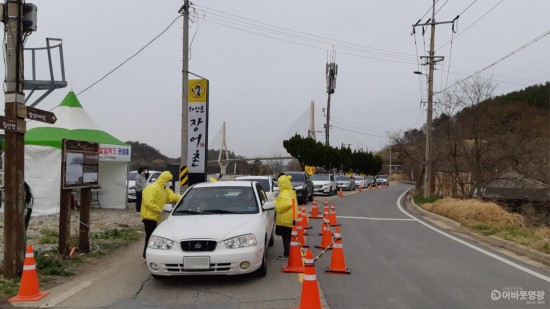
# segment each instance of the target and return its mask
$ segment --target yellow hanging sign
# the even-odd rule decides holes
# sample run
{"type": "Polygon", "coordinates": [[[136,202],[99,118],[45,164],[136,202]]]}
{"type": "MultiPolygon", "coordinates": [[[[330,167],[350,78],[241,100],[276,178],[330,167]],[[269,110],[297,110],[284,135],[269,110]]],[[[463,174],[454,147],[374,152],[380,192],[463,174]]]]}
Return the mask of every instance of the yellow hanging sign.
{"type": "Polygon", "coordinates": [[[207,80],[205,79],[198,79],[194,80],[189,80],[188,83],[188,102],[206,102],[207,100],[207,80]]]}

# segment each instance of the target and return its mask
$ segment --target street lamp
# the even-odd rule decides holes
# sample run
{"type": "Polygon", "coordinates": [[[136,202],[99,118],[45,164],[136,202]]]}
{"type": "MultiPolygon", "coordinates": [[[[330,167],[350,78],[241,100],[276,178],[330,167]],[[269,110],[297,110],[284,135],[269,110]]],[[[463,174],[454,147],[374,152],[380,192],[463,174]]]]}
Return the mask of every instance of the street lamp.
{"type": "MultiPolygon", "coordinates": [[[[433,79],[432,74],[427,75],[429,87],[428,88],[428,105],[427,112],[426,129],[425,134],[426,134],[425,157],[425,167],[424,180],[423,197],[430,197],[431,179],[431,130],[432,124],[433,102],[433,79]]],[[[415,71],[412,73],[419,75],[426,75],[419,71],[415,71]]],[[[432,73],[432,70],[429,72],[432,73]]]]}

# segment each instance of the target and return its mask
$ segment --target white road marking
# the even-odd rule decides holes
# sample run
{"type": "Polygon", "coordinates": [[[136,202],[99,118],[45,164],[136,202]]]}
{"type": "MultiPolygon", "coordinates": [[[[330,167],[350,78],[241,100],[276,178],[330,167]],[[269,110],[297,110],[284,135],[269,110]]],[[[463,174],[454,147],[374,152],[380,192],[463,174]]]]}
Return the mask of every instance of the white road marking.
{"type": "Polygon", "coordinates": [[[462,244],[468,247],[484,254],[502,262],[517,269],[525,272],[541,279],[545,281],[550,282],[550,277],[543,275],[525,267],[483,249],[460,239],[442,231],[422,221],[406,212],[401,206],[401,201],[404,195],[409,191],[407,190],[398,198],[397,203],[398,208],[405,214],[414,220],[420,223],[438,233],[462,244]]]}
{"type": "Polygon", "coordinates": [[[50,308],[54,307],[63,301],[74,295],[92,284],[92,281],[87,280],[73,287],[67,291],[60,294],[54,298],[50,299],[49,299],[47,303],[41,306],[41,308],[50,308]]]}
{"type": "Polygon", "coordinates": [[[417,221],[413,219],[403,218],[383,218],[365,217],[360,217],[342,216],[337,216],[337,218],[346,218],[353,219],[370,220],[389,221],[417,221]]]}

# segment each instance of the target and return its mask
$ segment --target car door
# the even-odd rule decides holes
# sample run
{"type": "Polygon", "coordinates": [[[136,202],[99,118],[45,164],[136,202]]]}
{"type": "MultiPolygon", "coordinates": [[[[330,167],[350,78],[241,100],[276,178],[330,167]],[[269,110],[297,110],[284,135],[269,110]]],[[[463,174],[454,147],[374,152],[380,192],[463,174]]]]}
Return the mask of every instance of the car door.
{"type": "Polygon", "coordinates": [[[266,226],[266,234],[268,235],[272,235],[269,237],[273,237],[273,235],[275,224],[275,213],[274,209],[272,209],[264,211],[263,209],[263,205],[268,201],[266,192],[264,190],[262,186],[258,183],[256,183],[256,190],[258,193],[260,201],[260,211],[262,212],[262,216],[265,218],[261,219],[265,222],[266,226]]]}

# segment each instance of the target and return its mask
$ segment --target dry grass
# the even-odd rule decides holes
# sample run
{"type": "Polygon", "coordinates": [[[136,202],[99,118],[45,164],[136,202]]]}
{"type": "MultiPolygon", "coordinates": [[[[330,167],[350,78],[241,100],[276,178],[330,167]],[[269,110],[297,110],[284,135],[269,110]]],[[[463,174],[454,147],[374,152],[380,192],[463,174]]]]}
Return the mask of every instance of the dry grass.
{"type": "Polygon", "coordinates": [[[493,223],[510,226],[519,227],[525,227],[525,220],[520,214],[511,214],[498,205],[490,202],[484,202],[474,199],[467,200],[451,199],[441,199],[432,203],[428,203],[421,205],[427,210],[452,219],[464,225],[469,225],[481,222],[486,223],[493,223]]]}
{"type": "Polygon", "coordinates": [[[450,218],[475,231],[487,235],[494,235],[507,240],[513,241],[545,253],[550,253],[550,228],[544,227],[528,227],[524,217],[518,214],[509,213],[499,205],[489,202],[484,202],[474,199],[467,200],[451,199],[443,199],[430,203],[421,204],[421,207],[428,211],[450,218]]]}
{"type": "Polygon", "coordinates": [[[390,181],[405,181],[409,180],[408,176],[404,174],[400,173],[393,173],[388,177],[390,177],[390,181]]]}

